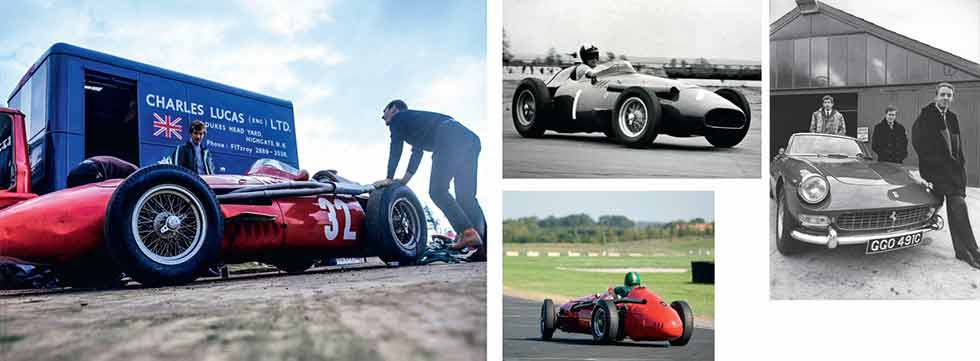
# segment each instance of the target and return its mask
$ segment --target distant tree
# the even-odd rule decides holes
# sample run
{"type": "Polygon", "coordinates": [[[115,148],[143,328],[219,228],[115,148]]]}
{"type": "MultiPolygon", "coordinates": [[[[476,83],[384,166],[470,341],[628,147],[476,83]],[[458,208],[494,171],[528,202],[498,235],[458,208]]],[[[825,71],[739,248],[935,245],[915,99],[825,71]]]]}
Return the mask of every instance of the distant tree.
{"type": "Polygon", "coordinates": [[[607,61],[611,61],[616,59],[616,55],[614,52],[608,51],[606,53],[607,61]]]}
{"type": "Polygon", "coordinates": [[[508,64],[514,59],[514,55],[512,53],[510,49],[510,43],[504,28],[502,39],[503,39],[502,48],[502,60],[504,65],[508,64]]]}
{"type": "Polygon", "coordinates": [[[704,219],[699,217],[691,220],[690,223],[697,224],[701,224],[706,223],[704,219]]]}
{"type": "Polygon", "coordinates": [[[560,56],[557,52],[554,47],[549,48],[549,49],[545,58],[545,63],[548,65],[554,65],[559,64],[561,60],[560,56]]]}

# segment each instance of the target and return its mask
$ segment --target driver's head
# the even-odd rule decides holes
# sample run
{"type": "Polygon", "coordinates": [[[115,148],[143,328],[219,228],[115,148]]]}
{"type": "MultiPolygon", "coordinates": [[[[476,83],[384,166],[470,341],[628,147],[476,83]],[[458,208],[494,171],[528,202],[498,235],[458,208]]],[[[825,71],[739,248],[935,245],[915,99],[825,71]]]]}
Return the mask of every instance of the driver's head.
{"type": "Polygon", "coordinates": [[[824,111],[828,111],[828,112],[833,108],[834,104],[834,98],[830,95],[824,95],[822,99],[822,107],[824,111]]]}
{"type": "Polygon", "coordinates": [[[199,120],[194,120],[191,124],[190,131],[191,139],[194,144],[200,144],[205,136],[207,131],[205,123],[199,120]]]}
{"type": "Polygon", "coordinates": [[[951,83],[941,82],[936,87],[936,93],[935,102],[939,108],[944,109],[948,108],[953,100],[955,89],[951,83]]]}
{"type": "Polygon", "coordinates": [[[636,272],[627,272],[624,278],[624,285],[629,286],[637,286],[641,284],[640,275],[636,272]]]}
{"type": "Polygon", "coordinates": [[[395,99],[388,103],[383,110],[382,120],[383,118],[387,126],[391,121],[395,114],[403,110],[407,110],[407,104],[403,101],[399,99],[395,99]]]}
{"type": "Polygon", "coordinates": [[[594,68],[598,63],[599,55],[599,51],[597,47],[591,44],[583,44],[579,50],[579,57],[583,63],[589,66],[594,68]]]}

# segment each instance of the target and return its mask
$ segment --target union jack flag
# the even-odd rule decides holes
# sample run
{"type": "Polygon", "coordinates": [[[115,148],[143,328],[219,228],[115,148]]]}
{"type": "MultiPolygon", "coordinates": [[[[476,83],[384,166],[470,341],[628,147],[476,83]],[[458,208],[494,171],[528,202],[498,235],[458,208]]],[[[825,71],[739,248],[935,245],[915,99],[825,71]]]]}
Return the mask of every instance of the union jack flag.
{"type": "Polygon", "coordinates": [[[153,126],[158,129],[152,134],[159,137],[162,133],[167,138],[175,137],[179,140],[182,140],[182,127],[179,123],[182,119],[182,117],[177,117],[173,118],[169,115],[162,116],[156,113],[153,113],[154,118],[157,120],[153,122],[153,126]]]}

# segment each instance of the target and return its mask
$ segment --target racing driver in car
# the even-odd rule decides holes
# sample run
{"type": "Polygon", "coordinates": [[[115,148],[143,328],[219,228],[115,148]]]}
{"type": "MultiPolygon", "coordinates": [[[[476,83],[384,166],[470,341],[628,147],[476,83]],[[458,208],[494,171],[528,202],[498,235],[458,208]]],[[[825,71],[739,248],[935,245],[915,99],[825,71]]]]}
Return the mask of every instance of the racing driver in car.
{"type": "Polygon", "coordinates": [[[636,272],[627,272],[624,278],[624,285],[613,288],[611,294],[615,296],[615,298],[623,298],[627,296],[632,289],[637,287],[641,285],[640,275],[636,272]]]}
{"type": "Polygon", "coordinates": [[[595,72],[592,70],[598,65],[599,57],[599,51],[597,47],[591,44],[583,44],[578,51],[579,59],[583,62],[577,66],[575,70],[574,79],[581,80],[587,78],[595,78],[595,72]]]}

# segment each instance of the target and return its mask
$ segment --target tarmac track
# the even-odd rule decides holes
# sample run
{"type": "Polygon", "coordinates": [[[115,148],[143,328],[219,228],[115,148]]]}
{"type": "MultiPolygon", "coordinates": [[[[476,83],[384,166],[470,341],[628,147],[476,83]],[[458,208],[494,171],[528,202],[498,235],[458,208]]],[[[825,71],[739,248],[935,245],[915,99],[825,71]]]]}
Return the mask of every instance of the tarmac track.
{"type": "Polygon", "coordinates": [[[133,283],[124,289],[103,291],[66,289],[9,291],[0,292],[0,360],[56,359],[63,360],[320,360],[346,359],[367,360],[477,360],[486,358],[486,263],[478,263],[388,268],[376,261],[372,264],[314,269],[295,276],[274,272],[234,275],[229,279],[204,279],[185,286],[144,288],[133,283]]]}
{"type": "Polygon", "coordinates": [[[541,306],[540,302],[505,296],[503,302],[503,356],[505,360],[519,361],[582,360],[606,361],[673,360],[714,360],[714,331],[709,329],[696,328],[688,345],[677,347],[669,346],[668,342],[636,342],[628,340],[611,345],[595,345],[590,335],[569,333],[557,330],[551,341],[541,341],[539,327],[540,310],[541,306]]]}
{"type": "MultiPolygon", "coordinates": [[[[730,149],[715,148],[702,137],[678,138],[665,135],[658,136],[652,146],[646,149],[631,149],[607,138],[601,133],[585,133],[561,134],[549,131],[541,138],[532,139],[521,137],[514,128],[511,111],[512,99],[519,80],[504,79],[503,84],[502,124],[503,134],[503,178],[637,178],[660,177],[731,178],[759,178],[761,169],[761,93],[758,87],[737,88],[745,93],[752,107],[752,120],[748,134],[741,143],[730,149]]],[[[712,90],[718,87],[704,87],[712,90]]]]}

